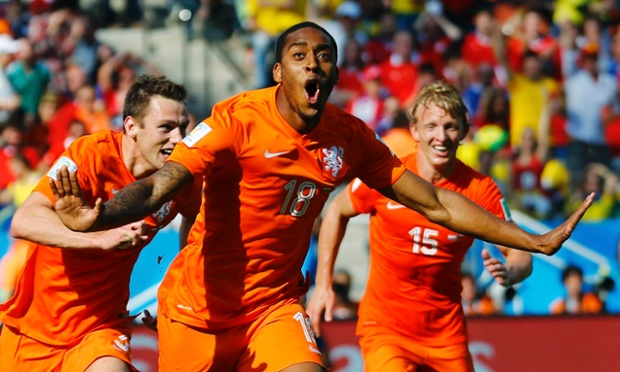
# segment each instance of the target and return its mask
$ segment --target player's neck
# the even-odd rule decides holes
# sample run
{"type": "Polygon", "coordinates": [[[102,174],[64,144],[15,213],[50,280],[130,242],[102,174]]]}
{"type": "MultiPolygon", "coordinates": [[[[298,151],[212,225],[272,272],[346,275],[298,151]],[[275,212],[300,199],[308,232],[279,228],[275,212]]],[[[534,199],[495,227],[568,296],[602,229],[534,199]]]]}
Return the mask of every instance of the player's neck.
{"type": "Polygon", "coordinates": [[[123,160],[123,162],[128,171],[137,179],[143,178],[155,172],[156,170],[146,160],[139,150],[133,139],[126,135],[123,135],[121,148],[123,160]]]}
{"type": "Polygon", "coordinates": [[[418,171],[418,175],[430,183],[435,184],[444,180],[448,178],[451,174],[454,167],[454,161],[447,163],[440,167],[430,164],[422,155],[418,154],[417,165],[418,171]]]}

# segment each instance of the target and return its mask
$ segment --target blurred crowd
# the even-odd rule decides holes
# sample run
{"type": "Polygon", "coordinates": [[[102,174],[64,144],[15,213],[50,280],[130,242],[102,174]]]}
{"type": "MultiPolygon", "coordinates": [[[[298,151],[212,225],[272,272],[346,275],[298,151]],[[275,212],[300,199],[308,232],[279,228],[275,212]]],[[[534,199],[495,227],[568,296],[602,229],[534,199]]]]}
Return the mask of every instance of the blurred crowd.
{"type": "MultiPolygon", "coordinates": [[[[340,77],[330,101],[364,120],[400,156],[412,150],[415,145],[409,131],[409,109],[423,86],[440,78],[458,86],[469,109],[471,128],[458,156],[470,166],[494,178],[508,199],[511,207],[541,219],[562,218],[575,209],[589,192],[597,192],[596,201],[583,218],[594,222],[620,215],[618,176],[620,172],[620,109],[617,86],[620,81],[620,12],[615,0],[496,1],[474,0],[170,0],[162,13],[163,23],[183,22],[188,38],[203,37],[210,40],[225,40],[235,34],[246,40],[258,89],[273,84],[271,72],[275,39],[283,30],[300,21],[311,20],[325,27],[337,40],[340,77]]],[[[105,128],[121,129],[124,94],[139,73],[159,73],[154,65],[130,53],[121,53],[95,38],[97,29],[111,27],[151,27],[154,23],[147,15],[148,1],[126,0],[120,10],[113,9],[108,1],[95,2],[68,0],[10,0],[0,3],[0,202],[4,213],[20,205],[41,176],[74,138],[105,128]]]]}

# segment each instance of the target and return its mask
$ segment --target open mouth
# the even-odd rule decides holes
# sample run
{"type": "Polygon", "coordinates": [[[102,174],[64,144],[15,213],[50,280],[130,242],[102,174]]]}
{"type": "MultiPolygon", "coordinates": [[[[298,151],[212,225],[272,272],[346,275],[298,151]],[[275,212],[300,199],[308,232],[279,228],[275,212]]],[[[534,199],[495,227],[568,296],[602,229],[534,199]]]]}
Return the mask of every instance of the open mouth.
{"type": "Polygon", "coordinates": [[[318,102],[319,95],[320,91],[320,87],[317,81],[308,81],[304,87],[306,99],[310,104],[314,104],[318,102]]]}
{"type": "Polygon", "coordinates": [[[171,154],[173,149],[162,149],[160,152],[163,156],[167,158],[171,154]]]}

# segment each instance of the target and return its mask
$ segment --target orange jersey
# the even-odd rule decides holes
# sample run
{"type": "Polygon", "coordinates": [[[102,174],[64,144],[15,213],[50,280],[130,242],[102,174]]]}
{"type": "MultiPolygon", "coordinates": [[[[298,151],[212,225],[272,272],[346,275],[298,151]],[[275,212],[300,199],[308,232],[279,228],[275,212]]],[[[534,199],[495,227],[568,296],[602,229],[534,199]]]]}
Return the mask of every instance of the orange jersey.
{"type": "MultiPolygon", "coordinates": [[[[51,345],[65,345],[77,341],[88,332],[104,328],[125,326],[133,319],[128,316],[126,307],[129,296],[129,285],[132,269],[143,246],[133,249],[105,251],[100,249],[69,249],[55,248],[34,244],[29,250],[23,273],[18,282],[15,295],[5,304],[0,305],[0,319],[29,337],[51,345]]],[[[72,143],[50,171],[48,176],[63,164],[69,165],[70,170],[77,168],[77,175],[84,197],[91,206],[97,198],[107,201],[120,189],[133,182],[135,178],[125,166],[122,159],[121,143],[122,133],[103,131],[92,135],[81,137],[72,143]]],[[[180,193],[178,197],[167,203],[157,212],[144,220],[150,228],[148,233],[152,238],[158,229],[168,224],[179,212],[189,216],[196,214],[199,207],[200,188],[196,185],[191,192],[180,193]]],[[[34,189],[55,202],[46,175],[34,189]]]]}
{"type": "Polygon", "coordinates": [[[357,176],[374,187],[388,187],[406,171],[403,165],[362,121],[330,104],[326,106],[319,124],[310,134],[302,135],[295,131],[280,114],[276,106],[277,86],[240,94],[216,105],[210,117],[201,123],[177,146],[168,160],[182,163],[196,178],[205,179],[201,212],[189,235],[188,244],[172,263],[159,290],[160,312],[170,318],[192,326],[212,328],[233,326],[256,319],[267,307],[282,301],[296,301],[307,290],[301,268],[308,249],[313,224],[329,195],[336,186],[357,176]]]}
{"type": "MultiPolygon", "coordinates": [[[[360,305],[357,333],[363,335],[366,326],[380,326],[428,346],[439,347],[463,342],[467,339],[461,300],[461,264],[467,251],[473,242],[473,238],[459,234],[429,221],[419,214],[385,197],[356,180],[349,185],[348,190],[354,209],[360,213],[370,213],[370,270],[366,291],[360,305]]],[[[498,188],[491,179],[478,173],[458,160],[449,179],[435,184],[440,187],[461,193],[498,217],[505,218],[503,198],[498,188]]],[[[416,152],[402,158],[406,167],[417,174],[416,152]]]]}

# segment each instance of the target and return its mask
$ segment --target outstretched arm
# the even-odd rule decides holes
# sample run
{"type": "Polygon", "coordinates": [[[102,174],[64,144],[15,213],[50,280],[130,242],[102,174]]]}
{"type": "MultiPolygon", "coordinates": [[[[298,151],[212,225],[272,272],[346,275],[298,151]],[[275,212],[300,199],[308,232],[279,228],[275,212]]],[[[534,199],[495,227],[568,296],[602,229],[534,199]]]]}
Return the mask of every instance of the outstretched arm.
{"type": "Polygon", "coordinates": [[[344,189],[335,197],[329,205],[322,220],[318,242],[317,265],[315,288],[306,307],[306,312],[310,318],[313,330],[316,335],[320,335],[320,320],[322,312],[325,310],[325,321],[332,321],[332,314],[335,298],[332,286],[332,278],[335,262],[341,242],[344,236],[349,219],[357,214],[353,208],[349,195],[348,190],[344,189]]]}
{"type": "Polygon", "coordinates": [[[104,204],[98,199],[94,207],[90,207],[82,198],[76,175],[77,174],[69,172],[65,166],[59,172],[58,185],[50,178],[50,184],[57,201],[55,207],[60,218],[66,226],[77,231],[100,230],[119,226],[142,219],[155,211],[168,201],[184,186],[190,184],[193,180],[193,176],[187,168],[179,163],[170,160],[159,170],[148,177],[134,182],[120,190],[115,196],[104,204]],[[76,198],[82,201],[76,203],[76,198]]]}
{"type": "Polygon", "coordinates": [[[379,190],[384,195],[418,212],[430,220],[457,232],[498,245],[507,246],[521,250],[549,255],[556,253],[570,236],[576,225],[593,201],[594,194],[590,194],[581,205],[563,224],[543,235],[532,234],[522,229],[517,225],[496,217],[461,194],[448,190],[436,187],[407,170],[391,187],[379,190]]]}

